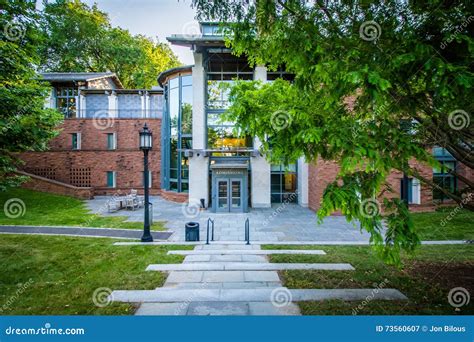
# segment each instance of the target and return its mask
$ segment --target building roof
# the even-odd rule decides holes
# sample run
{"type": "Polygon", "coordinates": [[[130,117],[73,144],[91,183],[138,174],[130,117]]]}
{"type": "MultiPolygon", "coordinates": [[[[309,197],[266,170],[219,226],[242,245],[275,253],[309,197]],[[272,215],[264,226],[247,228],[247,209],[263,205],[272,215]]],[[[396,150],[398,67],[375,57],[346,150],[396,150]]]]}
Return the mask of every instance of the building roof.
{"type": "Polygon", "coordinates": [[[157,79],[160,86],[163,87],[163,83],[166,78],[171,75],[177,73],[185,71],[191,71],[191,68],[195,65],[185,65],[187,66],[182,66],[169,69],[164,71],[160,73],[157,79]]]}
{"type": "Polygon", "coordinates": [[[91,81],[104,78],[111,78],[117,86],[118,88],[122,89],[123,86],[118,78],[115,73],[111,72],[45,72],[40,74],[43,80],[51,82],[72,82],[76,81],[83,82],[91,81]]]}
{"type": "Polygon", "coordinates": [[[216,35],[196,35],[178,34],[174,34],[169,37],[165,37],[169,42],[175,45],[189,47],[193,48],[194,47],[200,46],[219,47],[224,45],[224,37],[216,35]]]}

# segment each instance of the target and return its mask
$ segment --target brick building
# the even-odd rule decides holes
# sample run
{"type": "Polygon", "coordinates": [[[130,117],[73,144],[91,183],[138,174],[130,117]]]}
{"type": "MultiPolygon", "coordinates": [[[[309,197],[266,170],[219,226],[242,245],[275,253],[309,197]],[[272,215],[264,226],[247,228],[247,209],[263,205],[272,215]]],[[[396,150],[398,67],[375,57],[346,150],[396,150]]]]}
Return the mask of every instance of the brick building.
{"type": "MultiPolygon", "coordinates": [[[[174,35],[168,38],[171,43],[189,47],[193,50],[195,65],[169,69],[158,76],[159,88],[135,90],[124,89],[114,73],[43,73],[44,80],[51,83],[52,93],[46,104],[63,112],[65,116],[60,135],[51,142],[50,151],[25,153],[22,157],[26,162],[24,171],[80,188],[89,187],[94,195],[110,194],[136,189],[143,190],[143,155],[138,146],[138,133],[146,121],[153,133],[153,147],[150,156],[151,193],[176,202],[202,202],[214,212],[246,212],[250,208],[269,207],[274,203],[294,203],[317,210],[326,185],[335,179],[338,169],[337,163],[325,161],[310,165],[302,158],[291,166],[272,165],[257,151],[261,143],[253,137],[242,138],[233,134],[233,124],[219,120],[228,105],[227,94],[218,86],[222,83],[231,83],[233,79],[271,81],[280,78],[291,80],[292,76],[283,70],[271,72],[262,66],[251,67],[245,58],[233,56],[224,44],[223,37],[219,35],[216,24],[202,23],[200,35],[174,35]]],[[[409,200],[414,210],[431,208],[434,200],[443,201],[443,195],[432,191],[415,179],[409,179],[409,200]]],[[[464,185],[451,175],[419,165],[420,173],[453,190],[464,185]]],[[[473,179],[472,170],[459,163],[443,149],[434,148],[433,153],[441,162],[454,167],[469,179],[473,179]]],[[[402,174],[394,171],[387,180],[395,191],[391,196],[400,196],[402,174]]]]}

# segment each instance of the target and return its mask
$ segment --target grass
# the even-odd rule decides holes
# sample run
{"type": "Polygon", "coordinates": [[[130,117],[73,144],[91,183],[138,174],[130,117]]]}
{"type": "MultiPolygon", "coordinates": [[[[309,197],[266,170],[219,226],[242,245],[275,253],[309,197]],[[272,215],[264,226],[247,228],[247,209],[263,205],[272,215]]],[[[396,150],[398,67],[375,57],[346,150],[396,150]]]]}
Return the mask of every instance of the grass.
{"type": "MultiPolygon", "coordinates": [[[[106,217],[97,214],[93,214],[88,210],[84,201],[70,197],[17,188],[12,189],[7,192],[0,192],[0,204],[2,209],[8,199],[20,199],[24,204],[24,215],[14,218],[7,217],[5,210],[0,211],[0,224],[5,225],[30,225],[53,226],[69,226],[92,227],[122,228],[137,229],[143,229],[143,222],[127,222],[127,216],[110,216],[106,217]]],[[[165,230],[162,222],[154,222],[151,230],[158,231],[165,230]]]]}
{"type": "Polygon", "coordinates": [[[386,265],[377,257],[369,246],[299,246],[265,245],[264,249],[323,249],[328,255],[271,255],[271,262],[308,263],[328,262],[349,263],[355,267],[356,271],[313,271],[293,270],[280,272],[280,276],[285,286],[292,288],[370,288],[381,287],[398,289],[408,297],[409,301],[393,301],[369,300],[365,303],[361,301],[354,302],[335,300],[316,302],[302,302],[298,303],[304,315],[349,315],[353,314],[366,315],[403,315],[407,314],[420,315],[437,315],[474,314],[474,301],[456,311],[448,302],[447,297],[450,290],[455,287],[463,287],[474,295],[474,245],[451,245],[421,246],[414,255],[403,255],[404,267],[401,269],[386,265]]]}
{"type": "Polygon", "coordinates": [[[474,212],[463,209],[447,208],[443,208],[443,209],[435,212],[423,213],[416,213],[412,215],[416,229],[422,240],[474,240],[474,212]]]}
{"type": "Polygon", "coordinates": [[[145,272],[146,266],[153,263],[181,263],[184,256],[166,254],[167,250],[180,249],[189,249],[193,246],[113,246],[110,239],[43,236],[32,236],[2,235],[0,242],[1,271],[0,276],[0,315],[118,315],[133,314],[135,308],[132,304],[112,303],[102,308],[96,306],[92,300],[94,292],[97,288],[122,289],[153,289],[162,285],[167,277],[162,272],[145,272]]]}

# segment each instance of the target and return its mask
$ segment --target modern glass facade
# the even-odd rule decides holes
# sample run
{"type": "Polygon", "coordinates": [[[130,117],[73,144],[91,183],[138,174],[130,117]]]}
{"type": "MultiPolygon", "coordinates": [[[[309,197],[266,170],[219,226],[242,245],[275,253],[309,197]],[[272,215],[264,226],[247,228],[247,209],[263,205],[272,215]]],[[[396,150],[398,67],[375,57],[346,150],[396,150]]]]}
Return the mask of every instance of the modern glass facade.
{"type": "Polygon", "coordinates": [[[234,124],[226,121],[222,119],[222,114],[228,106],[228,85],[231,85],[236,79],[243,80],[253,80],[253,70],[248,64],[246,59],[237,57],[227,53],[208,53],[205,65],[207,81],[206,87],[207,103],[206,109],[207,121],[207,144],[209,149],[232,149],[252,147],[252,139],[248,137],[241,137],[234,133],[234,124]]]}
{"type": "Polygon", "coordinates": [[[163,120],[162,142],[163,144],[163,185],[164,189],[179,192],[188,192],[189,188],[189,161],[187,156],[185,155],[184,150],[192,148],[192,75],[188,74],[183,75],[179,74],[170,78],[165,86],[166,111],[163,120]]]}

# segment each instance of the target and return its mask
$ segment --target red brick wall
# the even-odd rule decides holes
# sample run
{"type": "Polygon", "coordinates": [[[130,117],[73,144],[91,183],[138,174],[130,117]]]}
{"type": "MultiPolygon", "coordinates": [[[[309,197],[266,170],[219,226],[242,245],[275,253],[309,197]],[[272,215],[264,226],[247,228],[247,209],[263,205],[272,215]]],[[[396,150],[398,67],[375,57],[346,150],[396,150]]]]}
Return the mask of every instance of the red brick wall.
{"type": "Polygon", "coordinates": [[[170,191],[162,190],[161,192],[161,196],[166,200],[179,203],[184,203],[188,201],[188,193],[181,193],[170,191]]]}
{"type": "Polygon", "coordinates": [[[24,188],[38,191],[58,194],[70,196],[81,199],[89,199],[93,198],[93,188],[84,188],[74,187],[67,184],[62,183],[42,177],[23,172],[18,172],[19,174],[28,176],[31,178],[26,182],[22,184],[23,189],[24,188]]]}
{"type": "Polygon", "coordinates": [[[153,148],[149,155],[149,166],[152,176],[151,194],[160,194],[160,176],[161,158],[160,141],[161,119],[115,119],[110,127],[102,130],[97,128],[93,119],[68,119],[62,125],[60,135],[51,141],[49,151],[43,152],[30,152],[21,154],[20,158],[25,161],[24,169],[33,172],[39,169],[53,169],[56,180],[71,184],[71,169],[81,169],[90,168],[90,186],[93,187],[95,195],[112,194],[121,191],[128,191],[133,188],[143,190],[142,180],[143,164],[143,152],[139,150],[139,138],[138,133],[145,121],[153,133],[153,148]],[[117,150],[107,150],[107,133],[113,133],[117,133],[117,150]],[[72,140],[71,133],[81,132],[81,150],[72,150],[72,140]],[[107,188],[107,171],[116,171],[116,188],[107,188]]]}
{"type": "MultiPolygon", "coordinates": [[[[323,193],[326,187],[329,183],[334,181],[339,170],[339,167],[336,162],[319,160],[317,164],[309,164],[308,193],[309,208],[316,211],[319,208],[323,193]]],[[[430,188],[422,184],[420,193],[421,197],[421,205],[410,205],[411,209],[415,211],[422,209],[432,210],[432,192],[430,188]]],[[[395,171],[388,176],[387,181],[395,192],[385,194],[391,198],[396,197],[400,198],[400,181],[404,175],[401,172],[395,171]]],[[[417,168],[422,175],[429,179],[432,179],[432,170],[430,167],[424,166],[416,162],[410,164],[413,166],[417,165],[417,168]]]]}

